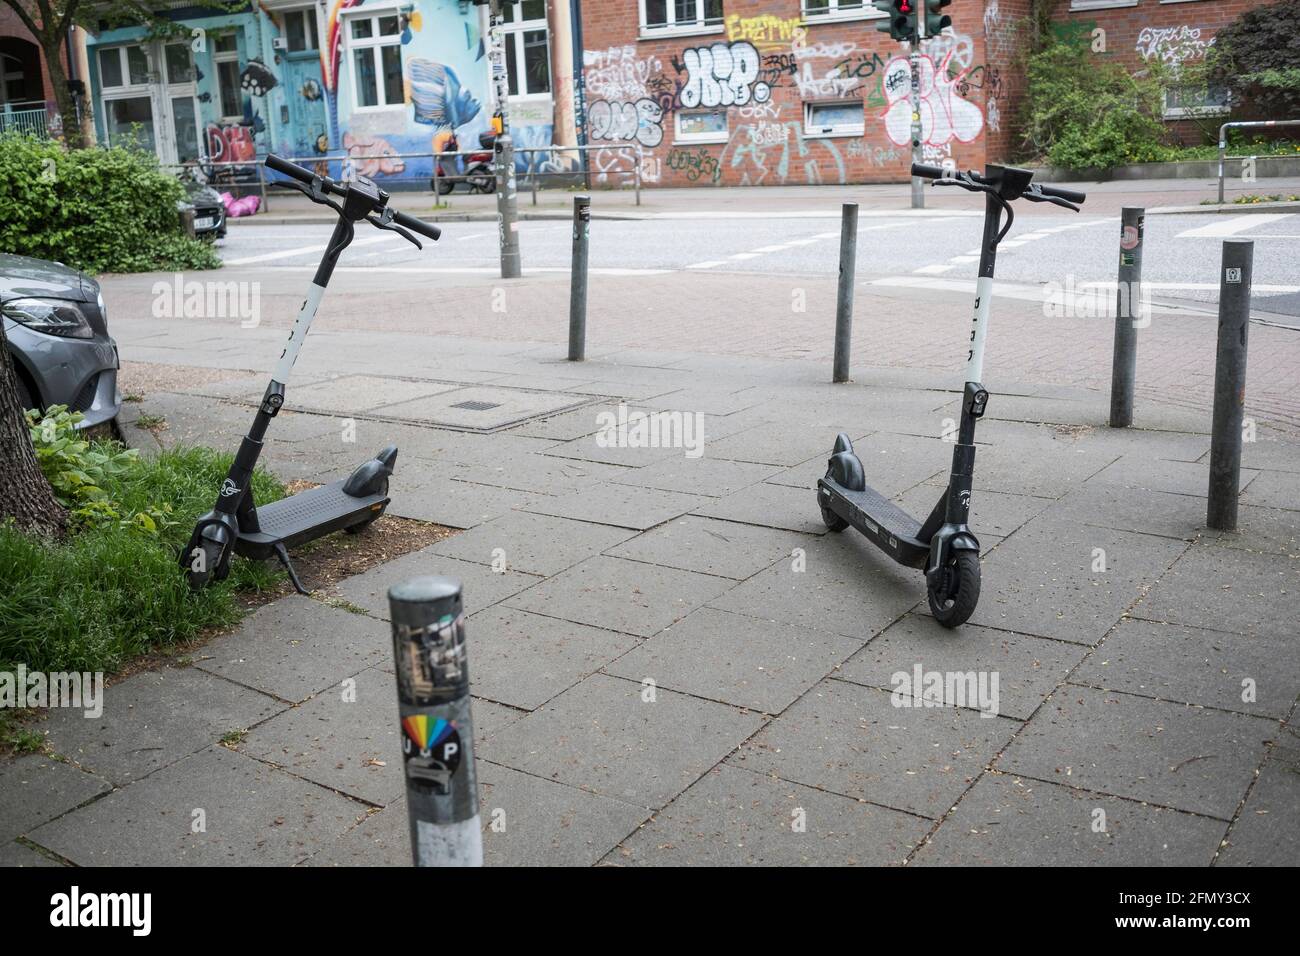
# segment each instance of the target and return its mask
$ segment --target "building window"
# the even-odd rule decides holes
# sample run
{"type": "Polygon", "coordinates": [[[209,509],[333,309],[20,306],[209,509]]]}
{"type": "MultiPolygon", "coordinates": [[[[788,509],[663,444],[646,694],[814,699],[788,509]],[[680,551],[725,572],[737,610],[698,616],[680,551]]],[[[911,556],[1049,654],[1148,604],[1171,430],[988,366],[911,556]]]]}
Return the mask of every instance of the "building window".
{"type": "Polygon", "coordinates": [[[723,23],[723,0],[639,0],[640,22],[642,35],[654,35],[665,33],[721,32],[723,23]]]}
{"type": "Polygon", "coordinates": [[[1071,0],[1070,10],[1093,10],[1111,8],[1133,7],[1138,5],[1138,0],[1071,0]]]}
{"type": "Polygon", "coordinates": [[[549,57],[549,40],[545,0],[525,0],[504,5],[502,32],[506,55],[509,96],[545,95],[551,93],[551,77],[549,57]]]}
{"type": "Polygon", "coordinates": [[[218,93],[218,103],[222,118],[226,120],[240,120],[243,116],[243,109],[240,82],[238,42],[235,33],[225,33],[214,38],[213,57],[218,93]]]}
{"type": "Polygon", "coordinates": [[[675,141],[679,143],[726,143],[729,137],[727,110],[722,109],[702,111],[680,111],[675,113],[675,141]]]}
{"type": "Polygon", "coordinates": [[[1221,116],[1229,113],[1231,104],[1230,93],[1227,87],[1217,84],[1209,84],[1203,87],[1170,87],[1163,92],[1163,118],[1168,119],[1221,116]]]}
{"type": "Polygon", "coordinates": [[[355,107],[359,109],[399,106],[404,103],[404,91],[399,16],[395,11],[364,17],[348,17],[348,35],[355,107]]]}
{"type": "Polygon", "coordinates": [[[317,19],[313,8],[287,11],[284,15],[284,31],[288,52],[315,51],[319,49],[317,19]]]}
{"type": "Polygon", "coordinates": [[[802,13],[805,18],[852,19],[864,17],[882,17],[886,15],[874,9],[868,0],[802,0],[802,13]]]}
{"type": "Polygon", "coordinates": [[[164,55],[167,84],[181,84],[192,83],[196,77],[189,44],[185,43],[172,43],[164,46],[164,55]]]}
{"type": "Polygon", "coordinates": [[[804,110],[804,137],[855,137],[865,135],[865,122],[862,100],[839,102],[805,103],[804,110]]]}
{"type": "Polygon", "coordinates": [[[149,83],[149,65],[148,56],[144,48],[138,44],[130,46],[105,48],[99,51],[100,72],[101,86],[106,89],[128,86],[143,86],[149,83]]]}

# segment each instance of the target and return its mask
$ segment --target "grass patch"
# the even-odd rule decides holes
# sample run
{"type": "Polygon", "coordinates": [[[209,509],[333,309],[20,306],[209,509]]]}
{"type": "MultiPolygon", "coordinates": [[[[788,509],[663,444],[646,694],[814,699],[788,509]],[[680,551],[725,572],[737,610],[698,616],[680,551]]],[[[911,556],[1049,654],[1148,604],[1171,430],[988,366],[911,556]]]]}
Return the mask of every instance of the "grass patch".
{"type": "MultiPolygon", "coordinates": [[[[137,459],[119,473],[105,476],[100,486],[119,514],[147,513],[168,505],[171,520],[150,532],[112,522],[82,528],[59,543],[36,540],[7,525],[0,527],[0,667],[10,670],[20,661],[35,671],[114,671],[131,658],[152,649],[192,639],[206,628],[234,625],[242,614],[236,591],[263,590],[276,586],[283,572],[262,563],[233,558],[229,579],[193,594],[176,561],[198,516],[209,510],[234,456],[204,448],[167,450],[154,459],[137,459]]],[[[283,485],[260,468],[254,478],[254,493],[259,504],[284,496],[283,485]]]]}

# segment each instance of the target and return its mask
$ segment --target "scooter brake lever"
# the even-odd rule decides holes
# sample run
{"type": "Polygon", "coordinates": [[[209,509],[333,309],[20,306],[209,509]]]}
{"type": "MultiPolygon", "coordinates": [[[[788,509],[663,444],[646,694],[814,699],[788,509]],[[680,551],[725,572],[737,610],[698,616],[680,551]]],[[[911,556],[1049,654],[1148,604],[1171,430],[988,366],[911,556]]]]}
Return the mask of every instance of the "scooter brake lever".
{"type": "Polygon", "coordinates": [[[422,250],[422,244],[417,238],[404,228],[392,223],[392,210],[386,206],[382,214],[371,214],[366,217],[368,221],[377,228],[395,232],[422,250]]]}
{"type": "Polygon", "coordinates": [[[1031,202],[1047,202],[1070,209],[1074,211],[1081,211],[1080,206],[1060,197],[1048,196],[1041,193],[1034,185],[1022,195],[1031,202]]]}

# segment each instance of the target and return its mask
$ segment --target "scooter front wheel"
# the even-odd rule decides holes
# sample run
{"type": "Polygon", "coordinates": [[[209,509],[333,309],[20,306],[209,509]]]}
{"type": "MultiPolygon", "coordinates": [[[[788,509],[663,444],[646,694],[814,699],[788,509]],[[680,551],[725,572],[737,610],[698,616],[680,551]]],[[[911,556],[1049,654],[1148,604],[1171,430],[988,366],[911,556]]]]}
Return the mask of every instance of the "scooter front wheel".
{"type": "Polygon", "coordinates": [[[948,628],[955,628],[966,622],[973,613],[979,598],[981,578],[980,558],[978,552],[973,550],[958,550],[950,553],[946,566],[942,569],[935,582],[926,587],[930,609],[937,622],[948,628]]]}
{"type": "Polygon", "coordinates": [[[200,591],[212,581],[220,580],[226,576],[222,569],[224,545],[220,542],[203,537],[189,555],[190,560],[185,569],[187,583],[192,591],[200,591]]]}

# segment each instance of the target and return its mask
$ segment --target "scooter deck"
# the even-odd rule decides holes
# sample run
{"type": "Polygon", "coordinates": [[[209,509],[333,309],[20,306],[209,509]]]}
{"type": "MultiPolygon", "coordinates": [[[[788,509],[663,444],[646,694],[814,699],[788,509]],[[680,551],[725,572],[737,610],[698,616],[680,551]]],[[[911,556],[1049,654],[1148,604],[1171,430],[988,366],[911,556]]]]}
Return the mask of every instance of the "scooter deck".
{"type": "Polygon", "coordinates": [[[306,490],[281,500],[264,504],[256,509],[259,532],[241,532],[235,544],[235,552],[250,558],[265,558],[274,556],[277,543],[289,547],[360,523],[383,512],[390,500],[386,493],[355,497],[342,490],[347,478],[329,484],[306,490]]]}
{"type": "Polygon", "coordinates": [[[922,567],[929,554],[929,545],[918,539],[922,524],[895,503],[869,486],[860,491],[847,489],[830,477],[819,479],[819,494],[830,492],[827,504],[830,509],[902,563],[913,567],[922,567]]]}

